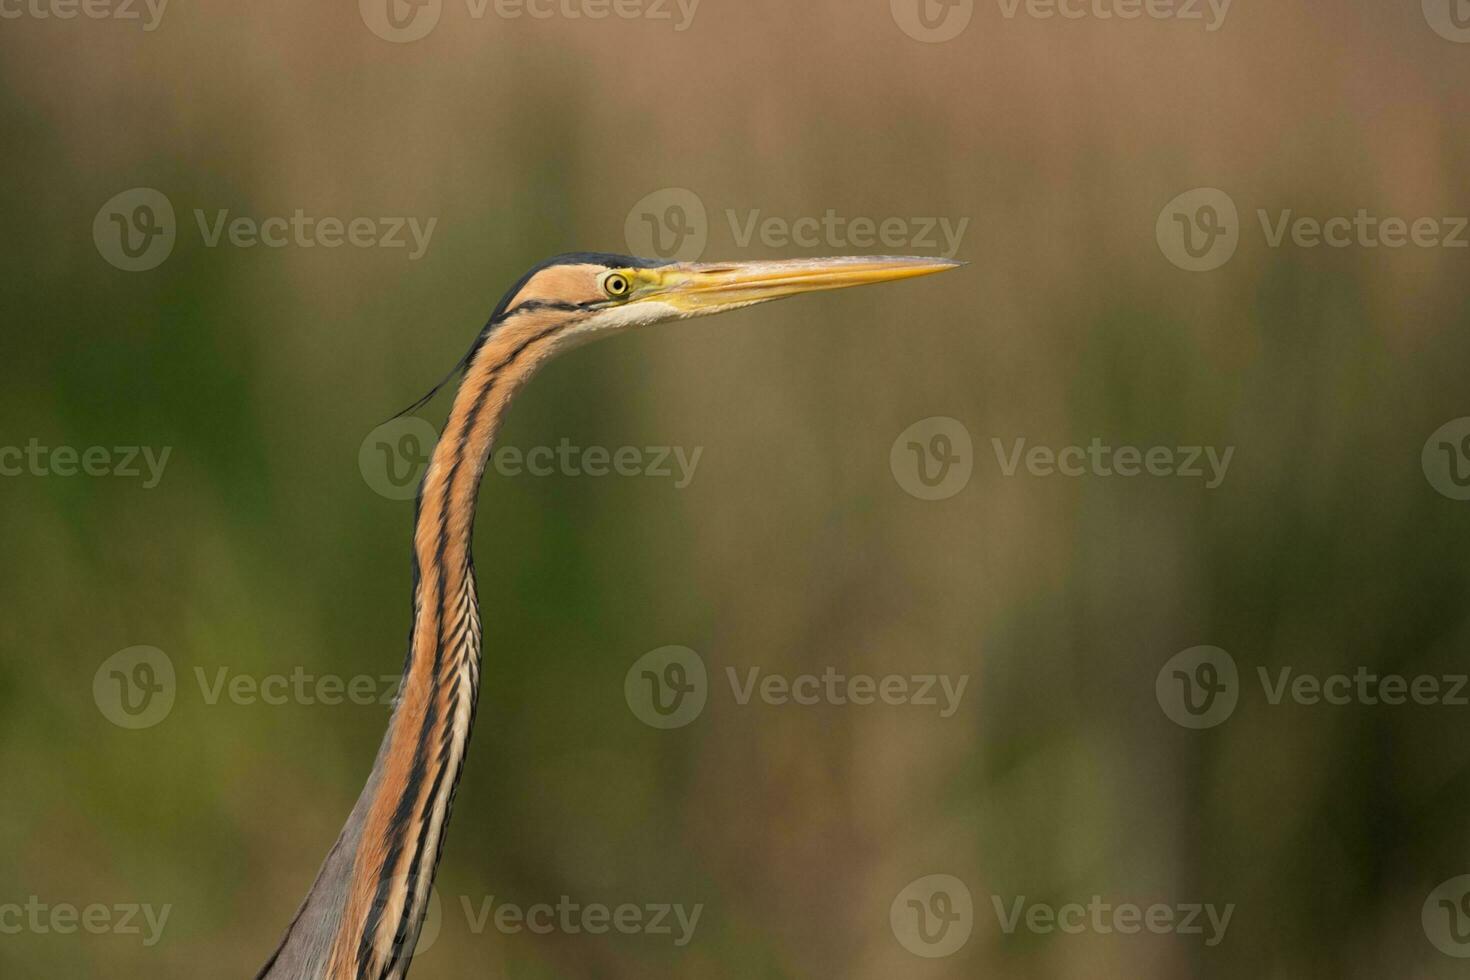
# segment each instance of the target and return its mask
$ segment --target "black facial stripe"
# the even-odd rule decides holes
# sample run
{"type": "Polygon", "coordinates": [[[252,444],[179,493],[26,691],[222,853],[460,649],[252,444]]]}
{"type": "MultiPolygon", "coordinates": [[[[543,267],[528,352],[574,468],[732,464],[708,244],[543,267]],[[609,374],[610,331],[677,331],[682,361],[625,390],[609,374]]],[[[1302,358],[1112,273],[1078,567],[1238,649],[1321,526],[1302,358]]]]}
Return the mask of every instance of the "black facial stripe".
{"type": "Polygon", "coordinates": [[[562,301],[538,300],[533,299],[525,301],[508,310],[493,322],[498,324],[524,312],[532,312],[542,310],[551,310],[561,312],[579,312],[590,307],[593,304],[581,304],[562,301]]]}

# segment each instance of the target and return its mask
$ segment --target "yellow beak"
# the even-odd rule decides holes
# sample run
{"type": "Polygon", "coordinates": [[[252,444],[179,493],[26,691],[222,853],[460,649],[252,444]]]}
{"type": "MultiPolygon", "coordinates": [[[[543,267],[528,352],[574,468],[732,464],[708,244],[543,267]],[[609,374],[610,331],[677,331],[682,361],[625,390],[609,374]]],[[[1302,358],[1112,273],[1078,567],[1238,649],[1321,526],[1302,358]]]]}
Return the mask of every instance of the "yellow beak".
{"type": "Polygon", "coordinates": [[[709,264],[680,264],[654,270],[660,282],[645,294],[649,301],[669,304],[690,315],[712,313],[801,294],[925,276],[959,267],[965,263],[944,258],[885,257],[852,257],[709,264]]]}

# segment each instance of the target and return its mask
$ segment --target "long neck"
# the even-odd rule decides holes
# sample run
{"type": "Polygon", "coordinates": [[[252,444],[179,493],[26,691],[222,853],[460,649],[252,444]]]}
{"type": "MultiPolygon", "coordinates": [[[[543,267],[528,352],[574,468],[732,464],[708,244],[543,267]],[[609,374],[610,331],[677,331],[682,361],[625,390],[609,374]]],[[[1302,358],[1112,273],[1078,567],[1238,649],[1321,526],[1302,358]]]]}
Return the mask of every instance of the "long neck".
{"type": "Polygon", "coordinates": [[[373,770],[353,812],[276,955],[261,973],[261,978],[399,980],[407,973],[437,866],[475,714],[480,674],[481,630],[471,548],[478,487],[511,397],[556,348],[566,318],[553,319],[554,311],[531,310],[500,323],[472,357],[421,487],[414,535],[415,583],[412,632],[399,698],[373,770]]]}

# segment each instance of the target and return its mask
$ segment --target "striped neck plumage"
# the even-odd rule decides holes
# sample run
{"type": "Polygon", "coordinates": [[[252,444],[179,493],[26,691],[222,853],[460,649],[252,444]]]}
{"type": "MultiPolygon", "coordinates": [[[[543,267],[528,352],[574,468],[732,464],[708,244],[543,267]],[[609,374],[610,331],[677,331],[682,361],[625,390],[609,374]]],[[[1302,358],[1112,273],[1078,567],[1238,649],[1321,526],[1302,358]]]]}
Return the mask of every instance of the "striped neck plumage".
{"type": "Polygon", "coordinates": [[[378,768],[326,976],[396,980],[406,973],[428,901],[474,719],[480,673],[481,632],[472,556],[474,517],[479,488],[500,424],[513,395],[555,348],[559,324],[538,324],[531,321],[497,329],[472,357],[420,490],[414,538],[415,570],[414,621],[402,688],[378,768]]]}
{"type": "Polygon", "coordinates": [[[257,976],[261,980],[401,980],[407,973],[428,903],[474,719],[480,673],[481,631],[472,555],[475,508],[481,482],[498,430],[514,395],[546,359],[563,346],[580,316],[552,305],[527,302],[499,309],[463,363],[463,378],[420,489],[414,532],[413,622],[399,697],[368,781],[306,898],[271,958],[257,976]]]}
{"type": "Polygon", "coordinates": [[[475,507],[481,482],[498,430],[514,395],[548,357],[571,343],[584,314],[580,309],[529,300],[500,308],[463,363],[464,376],[420,489],[414,532],[413,623],[399,698],[367,783],[306,898],[279,945],[258,976],[264,980],[401,980],[407,973],[427,905],[473,723],[480,675],[481,632],[472,556],[475,507]]]}
{"type": "Polygon", "coordinates": [[[426,481],[415,531],[416,583],[410,649],[373,802],[367,814],[334,951],[332,976],[397,978],[406,972],[434,878],[474,718],[480,672],[481,631],[471,553],[474,503],[480,465],[470,445],[451,427],[438,444],[426,481]]]}

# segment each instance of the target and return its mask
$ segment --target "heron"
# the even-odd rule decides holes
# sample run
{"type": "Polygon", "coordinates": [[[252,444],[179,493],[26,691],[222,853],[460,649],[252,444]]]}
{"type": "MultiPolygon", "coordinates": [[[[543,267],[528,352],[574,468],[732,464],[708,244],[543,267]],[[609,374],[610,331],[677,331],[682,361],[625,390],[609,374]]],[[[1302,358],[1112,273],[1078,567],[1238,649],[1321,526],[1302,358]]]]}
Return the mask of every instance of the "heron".
{"type": "Polygon", "coordinates": [[[483,474],[512,398],[551,356],[587,342],[653,324],[716,314],[795,295],[924,276],[957,267],[961,262],[922,257],[855,257],[715,263],[670,262],[599,253],[561,255],[532,268],[504,295],[454,371],[404,414],[418,410],[455,377],[461,379],[442,432],[433,449],[417,494],[412,549],[412,620],[401,684],[387,728],[366,783],[300,908],[256,980],[401,980],[408,974],[441,853],[476,713],[481,667],[481,624],[472,548],[475,511],[483,474]]]}

